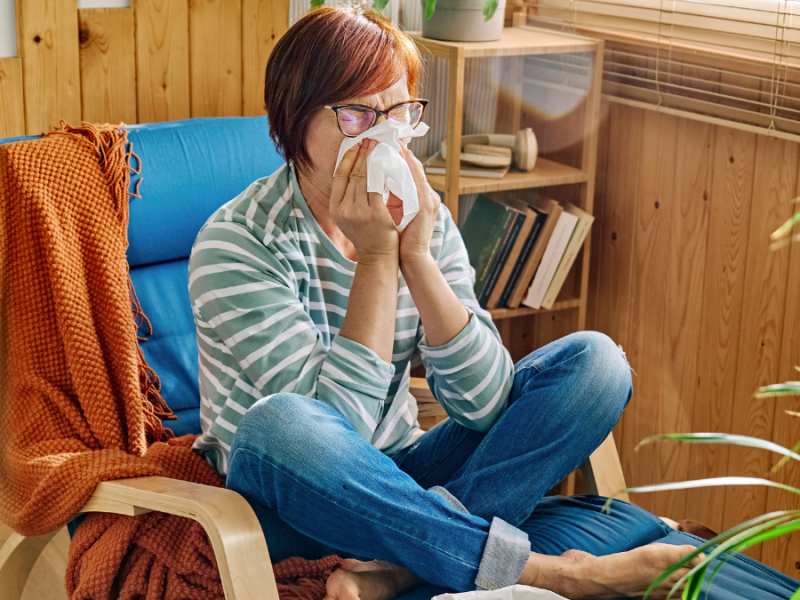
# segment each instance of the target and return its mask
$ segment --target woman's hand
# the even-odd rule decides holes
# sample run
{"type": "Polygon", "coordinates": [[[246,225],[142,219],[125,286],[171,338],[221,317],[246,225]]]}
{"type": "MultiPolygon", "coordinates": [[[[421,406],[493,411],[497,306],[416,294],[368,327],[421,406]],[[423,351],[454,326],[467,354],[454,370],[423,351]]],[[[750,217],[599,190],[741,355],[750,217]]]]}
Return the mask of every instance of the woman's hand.
{"type": "Polygon", "coordinates": [[[378,143],[374,140],[364,140],[349,150],[344,156],[335,174],[330,199],[330,213],[337,226],[352,243],[357,253],[357,260],[361,263],[389,260],[398,261],[399,237],[390,214],[380,194],[367,192],[366,158],[378,143]]]}
{"type": "Polygon", "coordinates": [[[440,198],[427,181],[422,164],[406,147],[400,153],[409,165],[417,190],[419,202],[419,212],[410,222],[400,236],[400,262],[412,262],[417,259],[426,258],[430,255],[429,247],[440,204],[440,198]]]}

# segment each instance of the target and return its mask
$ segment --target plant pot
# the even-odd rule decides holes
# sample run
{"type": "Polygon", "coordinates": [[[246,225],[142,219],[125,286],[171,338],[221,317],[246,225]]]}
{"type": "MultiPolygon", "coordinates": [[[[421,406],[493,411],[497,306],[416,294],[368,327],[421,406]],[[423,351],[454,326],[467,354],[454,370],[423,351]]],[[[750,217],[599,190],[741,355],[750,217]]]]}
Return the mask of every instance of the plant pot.
{"type": "MultiPolygon", "coordinates": [[[[432,39],[469,42],[497,40],[501,38],[504,21],[506,0],[499,0],[497,10],[489,21],[484,21],[483,12],[484,0],[437,0],[435,11],[429,20],[423,20],[422,31],[423,36],[432,39]]],[[[422,1],[424,15],[425,0],[422,1]]]]}

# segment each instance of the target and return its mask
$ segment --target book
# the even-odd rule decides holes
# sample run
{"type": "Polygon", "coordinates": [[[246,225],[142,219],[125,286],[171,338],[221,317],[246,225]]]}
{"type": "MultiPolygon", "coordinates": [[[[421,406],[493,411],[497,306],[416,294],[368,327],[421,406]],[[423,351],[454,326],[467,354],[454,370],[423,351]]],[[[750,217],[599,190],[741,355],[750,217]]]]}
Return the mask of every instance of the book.
{"type": "Polygon", "coordinates": [[[586,238],[594,220],[593,216],[571,203],[567,203],[563,206],[565,211],[577,217],[578,221],[553,278],[541,303],[542,308],[548,309],[552,307],[577,256],[586,238]]]}
{"type": "Polygon", "coordinates": [[[533,248],[542,232],[547,217],[546,213],[534,207],[535,221],[513,266],[512,270],[499,299],[497,306],[502,307],[507,307],[516,286],[531,254],[533,248]]]}
{"type": "MultiPolygon", "coordinates": [[[[508,173],[510,167],[507,165],[503,167],[488,167],[468,166],[461,163],[460,176],[465,177],[483,177],[500,179],[508,173]]],[[[437,152],[422,163],[426,173],[444,175],[446,174],[446,161],[441,158],[441,153],[437,152]]]]}
{"type": "Polygon", "coordinates": [[[533,280],[522,302],[527,307],[539,309],[546,292],[552,281],[559,263],[565,252],[566,248],[578,222],[578,217],[566,211],[562,210],[533,280]]]}
{"type": "Polygon", "coordinates": [[[532,280],[561,214],[563,209],[555,200],[544,199],[537,203],[536,207],[547,215],[540,234],[534,245],[518,279],[510,298],[505,304],[510,308],[517,308],[523,299],[532,280]]]}
{"type": "Polygon", "coordinates": [[[489,275],[478,298],[479,303],[482,307],[486,307],[487,303],[497,284],[499,277],[502,272],[526,219],[526,212],[520,211],[512,206],[516,213],[508,232],[499,252],[490,269],[489,275]]]}
{"type": "Polygon", "coordinates": [[[480,194],[476,199],[463,224],[460,228],[461,234],[465,244],[470,264],[475,271],[475,282],[474,289],[476,297],[479,296],[488,277],[491,266],[501,250],[512,223],[518,212],[493,200],[484,194],[480,194]]]}
{"type": "Polygon", "coordinates": [[[492,290],[486,302],[486,309],[492,309],[498,307],[502,296],[507,288],[513,272],[519,262],[522,253],[530,238],[538,218],[538,212],[521,201],[514,201],[512,205],[524,215],[523,219],[517,219],[521,221],[521,226],[513,244],[504,260],[492,290]]]}

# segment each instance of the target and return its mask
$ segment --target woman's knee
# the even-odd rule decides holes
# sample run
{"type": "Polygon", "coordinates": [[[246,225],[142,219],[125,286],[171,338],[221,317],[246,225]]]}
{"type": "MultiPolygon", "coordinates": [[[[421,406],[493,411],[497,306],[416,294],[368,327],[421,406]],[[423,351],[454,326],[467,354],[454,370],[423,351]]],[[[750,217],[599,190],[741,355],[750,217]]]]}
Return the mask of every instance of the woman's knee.
{"type": "Polygon", "coordinates": [[[594,423],[599,419],[613,427],[632,395],[631,371],[623,350],[604,334],[592,331],[581,331],[566,336],[536,351],[517,364],[515,378],[527,378],[531,381],[514,381],[524,392],[535,378],[545,375],[544,371],[559,379],[559,383],[569,389],[569,393],[560,395],[559,402],[573,403],[573,409],[565,411],[570,414],[577,414],[588,409],[592,412],[594,423]]]}
{"type": "Polygon", "coordinates": [[[608,336],[602,333],[593,331],[582,331],[567,336],[575,351],[578,364],[591,390],[595,410],[605,412],[614,425],[632,396],[632,387],[631,370],[622,347],[618,345],[608,336]]]}
{"type": "Polygon", "coordinates": [[[317,400],[293,393],[279,393],[260,399],[243,415],[236,432],[232,449],[232,455],[237,448],[247,448],[259,454],[270,454],[291,452],[294,448],[307,446],[309,442],[319,436],[319,429],[328,422],[322,416],[332,412],[337,415],[331,408],[317,400]]]}

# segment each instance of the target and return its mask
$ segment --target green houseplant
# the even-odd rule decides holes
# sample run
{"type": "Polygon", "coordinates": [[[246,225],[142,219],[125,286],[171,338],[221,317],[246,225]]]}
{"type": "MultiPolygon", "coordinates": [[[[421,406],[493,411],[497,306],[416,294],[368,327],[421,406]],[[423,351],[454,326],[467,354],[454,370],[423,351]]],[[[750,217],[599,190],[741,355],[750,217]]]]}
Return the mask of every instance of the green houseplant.
{"type": "MultiPolygon", "coordinates": [[[[686,584],[682,594],[683,600],[695,600],[700,598],[704,586],[707,592],[719,570],[730,558],[752,546],[789,534],[800,529],[800,510],[784,510],[761,515],[726,531],[705,543],[673,565],[653,581],[644,598],[673,573],[688,564],[701,553],[708,552],[707,557],[675,584],[667,598],[672,598],[682,584],[686,584]],[[706,585],[704,582],[712,561],[719,557],[721,562],[711,572],[706,585]]],[[[772,469],[773,474],[791,460],[800,461],[800,441],[790,449],[767,440],[746,436],[717,433],[688,433],[684,434],[663,434],[649,437],[641,441],[636,447],[659,441],[686,443],[725,444],[757,448],[779,454],[781,458],[772,469]]],[[[698,480],[634,487],[619,492],[637,493],[687,489],[709,486],[744,485],[759,485],[776,488],[800,495],[800,489],[767,479],[750,477],[717,477],[698,480]]],[[[800,235],[789,238],[792,229],[800,220],[800,210],[771,235],[773,242],[772,249],[777,250],[799,239],[800,235]]],[[[772,397],[790,395],[800,395],[800,380],[760,387],[755,397],[772,397]]],[[[790,600],[800,600],[800,588],[791,596],[790,600]]],[[[789,418],[800,417],[800,413],[786,410],[789,418]]],[[[608,510],[611,501],[610,497],[603,510],[608,510]]]]}
{"type": "MultiPolygon", "coordinates": [[[[424,11],[423,35],[430,38],[454,41],[489,41],[499,39],[502,33],[505,4],[506,0],[417,0],[423,3],[424,11]]],[[[382,11],[390,0],[373,0],[374,10],[382,11]]],[[[311,9],[323,6],[325,0],[311,0],[311,9]]]]}

